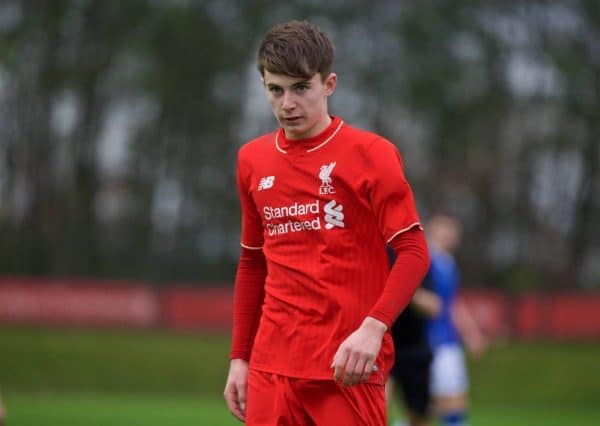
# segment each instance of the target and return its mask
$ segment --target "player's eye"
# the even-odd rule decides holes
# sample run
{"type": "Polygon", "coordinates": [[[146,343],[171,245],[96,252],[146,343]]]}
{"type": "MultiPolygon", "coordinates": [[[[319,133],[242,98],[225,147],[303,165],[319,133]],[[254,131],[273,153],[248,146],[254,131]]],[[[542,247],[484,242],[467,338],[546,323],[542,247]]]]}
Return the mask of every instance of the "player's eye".
{"type": "Polygon", "coordinates": [[[295,85],[295,90],[299,93],[303,93],[309,89],[309,85],[307,84],[300,84],[296,86],[295,85]]]}
{"type": "Polygon", "coordinates": [[[271,94],[278,96],[276,95],[281,95],[283,91],[281,87],[275,86],[269,86],[268,89],[271,94]]]}

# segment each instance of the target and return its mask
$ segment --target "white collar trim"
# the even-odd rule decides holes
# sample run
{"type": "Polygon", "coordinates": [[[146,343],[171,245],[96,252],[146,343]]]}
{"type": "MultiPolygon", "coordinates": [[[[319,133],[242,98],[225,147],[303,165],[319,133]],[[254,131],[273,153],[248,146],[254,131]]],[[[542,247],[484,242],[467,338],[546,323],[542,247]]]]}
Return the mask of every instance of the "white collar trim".
{"type": "MultiPolygon", "coordinates": [[[[323,142],[315,147],[311,148],[306,151],[308,153],[312,152],[322,147],[326,144],[332,140],[339,131],[344,123],[344,122],[345,121],[341,120],[338,126],[330,136],[323,142]]],[[[278,143],[279,131],[277,131],[275,139],[275,144],[278,151],[284,154],[287,154],[287,151],[281,148],[278,143]]]]}

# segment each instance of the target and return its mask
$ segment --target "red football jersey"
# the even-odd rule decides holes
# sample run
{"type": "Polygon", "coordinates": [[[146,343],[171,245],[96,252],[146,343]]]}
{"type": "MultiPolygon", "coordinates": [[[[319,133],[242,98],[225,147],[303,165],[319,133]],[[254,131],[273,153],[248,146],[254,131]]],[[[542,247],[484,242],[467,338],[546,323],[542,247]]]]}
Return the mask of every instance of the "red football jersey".
{"type": "MultiPolygon", "coordinates": [[[[252,350],[250,366],[258,370],[307,379],[332,379],[330,366],[337,348],[370,314],[385,285],[389,270],[386,244],[397,235],[420,224],[411,189],[403,173],[402,160],[395,146],[380,136],[348,126],[339,117],[333,117],[331,125],[319,135],[308,139],[287,141],[282,129],[255,139],[241,147],[238,157],[238,182],[242,211],[242,246],[251,249],[262,249],[267,261],[267,273],[261,319],[252,350]]],[[[383,383],[393,361],[393,345],[388,331],[384,337],[380,353],[376,362],[377,370],[371,377],[370,382],[383,383]]]]}

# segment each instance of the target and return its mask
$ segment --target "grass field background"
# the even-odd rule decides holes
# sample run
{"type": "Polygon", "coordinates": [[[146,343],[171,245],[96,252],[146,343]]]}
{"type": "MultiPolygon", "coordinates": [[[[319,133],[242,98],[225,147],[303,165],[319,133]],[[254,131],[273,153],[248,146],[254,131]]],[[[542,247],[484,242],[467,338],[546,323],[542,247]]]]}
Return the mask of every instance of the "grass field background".
{"type": "MultiPolygon", "coordinates": [[[[7,426],[60,425],[109,426],[132,425],[191,425],[223,426],[240,424],[229,415],[221,398],[222,389],[227,369],[228,336],[205,334],[179,334],[157,331],[141,331],[4,328],[0,328],[0,387],[7,410],[7,426]]],[[[494,347],[478,359],[469,359],[472,393],[471,425],[480,426],[513,425],[536,426],[593,425],[600,424],[600,386],[598,362],[600,358],[600,343],[538,343],[511,343],[494,347]]]]}

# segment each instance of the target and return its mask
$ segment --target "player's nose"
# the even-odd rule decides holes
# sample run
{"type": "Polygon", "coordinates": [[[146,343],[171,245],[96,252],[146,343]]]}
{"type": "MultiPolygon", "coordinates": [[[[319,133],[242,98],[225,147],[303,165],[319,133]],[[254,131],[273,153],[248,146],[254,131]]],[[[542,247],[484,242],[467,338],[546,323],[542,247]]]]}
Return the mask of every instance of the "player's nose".
{"type": "Polygon", "coordinates": [[[296,106],[296,102],[294,94],[290,92],[286,92],[283,94],[282,103],[282,108],[286,110],[290,110],[294,108],[296,106]]]}

